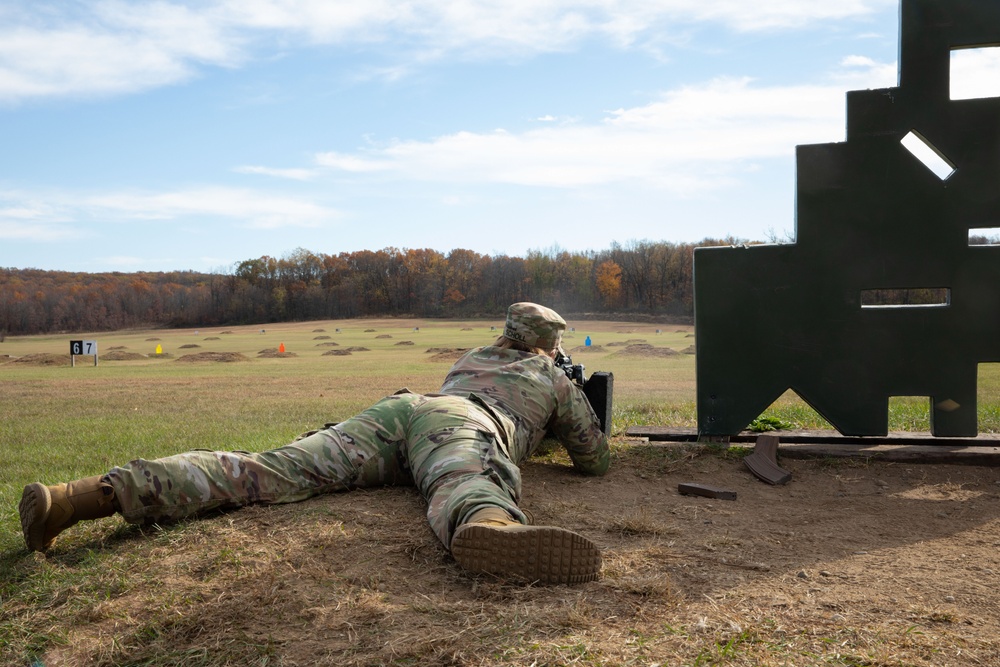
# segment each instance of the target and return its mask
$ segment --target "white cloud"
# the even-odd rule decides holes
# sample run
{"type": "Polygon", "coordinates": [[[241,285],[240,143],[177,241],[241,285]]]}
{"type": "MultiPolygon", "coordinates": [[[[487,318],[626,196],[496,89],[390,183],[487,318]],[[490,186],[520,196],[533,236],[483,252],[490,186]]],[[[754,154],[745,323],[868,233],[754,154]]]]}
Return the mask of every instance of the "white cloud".
{"type": "Polygon", "coordinates": [[[86,235],[80,229],[72,225],[72,215],[61,206],[53,203],[52,198],[47,195],[34,195],[20,191],[0,191],[0,239],[12,240],[49,242],[80,238],[86,235]]]}
{"type": "Polygon", "coordinates": [[[876,65],[874,60],[865,56],[851,55],[846,57],[841,61],[841,65],[845,67],[872,67],[876,65]]]}
{"type": "Polygon", "coordinates": [[[20,23],[0,22],[0,102],[12,102],[28,98],[123,93],[171,84],[192,77],[200,64],[233,65],[241,60],[238,38],[226,34],[209,16],[200,15],[185,7],[166,3],[151,3],[140,7],[118,2],[99,2],[83,15],[69,16],[41,3],[37,15],[20,23]],[[59,17],[53,21],[48,18],[54,14],[59,17]]]}
{"type": "Polygon", "coordinates": [[[69,240],[81,238],[85,235],[78,229],[61,224],[44,221],[40,222],[12,221],[0,216],[0,239],[11,241],[53,242],[69,240]]]}
{"type": "Polygon", "coordinates": [[[898,86],[898,63],[879,63],[868,57],[855,55],[846,56],[841,62],[841,66],[845,68],[834,76],[834,80],[847,89],[882,88],[898,86]]]}
{"type": "Polygon", "coordinates": [[[843,76],[856,86],[881,87],[892,85],[895,67],[856,60],[850,73],[839,72],[828,85],[761,86],[746,78],[723,78],[669,92],[658,100],[642,106],[612,111],[601,123],[550,126],[518,133],[499,131],[487,133],[458,132],[427,141],[404,140],[360,149],[356,154],[326,153],[317,156],[317,165],[351,173],[380,173],[387,177],[450,183],[499,183],[556,187],[587,187],[623,182],[640,182],[684,194],[723,184],[736,173],[754,168],[754,160],[793,156],[797,144],[843,141],[845,132],[843,76]]]}
{"type": "Polygon", "coordinates": [[[747,31],[775,28],[795,27],[815,22],[837,20],[868,15],[880,9],[898,6],[898,0],[840,0],[836,2],[818,2],[807,0],[766,0],[762,2],[747,2],[743,0],[667,0],[666,4],[684,12],[692,18],[700,21],[711,20],[726,24],[738,30],[747,31]]]}
{"type": "Polygon", "coordinates": [[[165,192],[84,194],[16,191],[0,192],[0,239],[40,241],[56,241],[82,237],[94,222],[127,222],[148,221],[150,225],[163,224],[165,229],[180,221],[195,220],[201,223],[214,220],[230,220],[235,226],[254,229],[317,228],[338,220],[342,214],[335,210],[309,200],[286,195],[273,195],[245,189],[220,187],[205,187],[193,189],[165,192]]]}
{"type": "Polygon", "coordinates": [[[722,24],[741,31],[802,26],[807,23],[863,17],[897,4],[897,0],[841,0],[835,3],[820,3],[813,0],[762,0],[751,4],[743,0],[410,0],[406,2],[371,0],[361,3],[350,0],[227,0],[220,5],[220,11],[229,21],[260,30],[304,32],[317,42],[382,42],[395,35],[449,50],[504,44],[533,52],[563,49],[581,39],[603,35],[625,45],[652,31],[670,31],[675,24],[706,22],[722,24]]]}
{"type": "Polygon", "coordinates": [[[260,166],[248,166],[243,166],[237,167],[233,170],[239,173],[270,176],[278,178],[303,181],[311,180],[316,174],[314,170],[299,168],[271,168],[260,166]]]}
{"type": "Polygon", "coordinates": [[[271,229],[291,227],[319,227],[336,219],[340,215],[336,211],[312,202],[284,196],[265,195],[255,191],[234,188],[208,187],[199,189],[148,194],[122,193],[91,196],[81,202],[82,206],[91,210],[92,214],[115,215],[128,220],[170,220],[188,217],[212,217],[234,219],[242,226],[257,229],[271,229]]]}
{"type": "Polygon", "coordinates": [[[335,152],[322,152],[315,156],[315,163],[320,166],[350,172],[361,173],[383,171],[394,168],[393,161],[386,159],[373,159],[366,157],[335,152]]]}
{"type": "MultiPolygon", "coordinates": [[[[748,4],[745,0],[412,0],[223,0],[194,4],[167,1],[136,3],[114,0],[80,3],[37,0],[0,10],[0,103],[43,97],[120,94],[177,83],[197,75],[202,66],[237,66],[253,56],[265,56],[307,43],[342,46],[377,47],[380,53],[395,54],[400,63],[422,62],[457,53],[504,57],[570,50],[588,39],[603,38],[621,47],[639,44],[644,48],[670,41],[699,23],[723,24],[736,31],[795,27],[810,23],[858,18],[896,4],[896,0],[842,0],[832,3],[809,0],[765,0],[748,4]]],[[[384,71],[398,77],[406,66],[387,66],[384,71]]]]}

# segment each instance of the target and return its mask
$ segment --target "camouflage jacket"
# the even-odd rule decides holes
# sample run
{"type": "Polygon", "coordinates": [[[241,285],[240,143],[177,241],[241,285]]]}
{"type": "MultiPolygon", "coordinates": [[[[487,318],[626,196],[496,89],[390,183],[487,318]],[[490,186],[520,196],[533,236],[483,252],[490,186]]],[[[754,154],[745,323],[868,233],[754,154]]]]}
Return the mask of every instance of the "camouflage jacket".
{"type": "Polygon", "coordinates": [[[606,473],[610,458],[607,440],[585,395],[549,357],[515,350],[487,346],[471,350],[456,362],[445,379],[440,391],[445,394],[466,396],[499,414],[499,421],[505,433],[505,442],[510,460],[519,465],[532,454],[548,431],[558,438],[567,450],[576,468],[585,473],[600,475],[606,473]]]}

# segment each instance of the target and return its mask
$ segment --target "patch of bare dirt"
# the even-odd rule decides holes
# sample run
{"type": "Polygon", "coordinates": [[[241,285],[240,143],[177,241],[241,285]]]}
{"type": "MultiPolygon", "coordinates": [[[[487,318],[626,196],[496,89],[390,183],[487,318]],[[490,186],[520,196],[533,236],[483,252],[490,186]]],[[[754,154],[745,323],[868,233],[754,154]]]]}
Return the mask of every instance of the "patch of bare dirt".
{"type": "Polygon", "coordinates": [[[368,348],[361,346],[350,346],[343,349],[349,352],[365,352],[370,351],[368,348]]]}
{"type": "Polygon", "coordinates": [[[221,338],[217,336],[212,336],[204,338],[204,341],[208,341],[221,340],[221,338]]]}
{"type": "Polygon", "coordinates": [[[637,344],[642,344],[647,342],[643,339],[630,339],[626,341],[618,341],[612,342],[607,344],[608,347],[626,347],[630,345],[637,344]]]}
{"type": "Polygon", "coordinates": [[[332,349],[324,352],[321,356],[349,356],[353,353],[347,349],[332,349]]]}
{"type": "Polygon", "coordinates": [[[339,346],[340,344],[336,342],[326,342],[317,344],[318,347],[328,347],[339,346]]]}
{"type": "Polygon", "coordinates": [[[404,341],[400,341],[394,344],[397,346],[410,346],[414,345],[414,341],[405,340],[404,341]]]}
{"type": "Polygon", "coordinates": [[[325,333],[325,329],[321,328],[317,328],[312,331],[314,333],[325,333]]]}
{"type": "Polygon", "coordinates": [[[471,327],[465,327],[461,328],[461,331],[471,331],[475,330],[471,327]]]}
{"type": "Polygon", "coordinates": [[[94,549],[109,561],[108,593],[95,606],[56,601],[42,609],[47,630],[65,638],[37,660],[38,664],[178,664],[208,647],[221,664],[347,665],[735,665],[866,665],[884,667],[991,667],[1000,663],[1000,488],[996,468],[866,461],[780,460],[794,476],[787,486],[769,486],[752,477],[738,458],[706,453],[704,447],[617,441],[609,475],[593,479],[574,473],[564,456],[531,461],[523,466],[523,506],[539,525],[560,525],[594,540],[603,549],[604,565],[600,580],[579,586],[540,586],[462,571],[426,526],[424,501],[412,487],[359,490],[282,506],[254,507],[166,529],[118,528],[117,519],[83,523],[67,531],[50,555],[24,565],[70,571],[94,549]],[[735,502],[677,494],[679,482],[701,482],[737,492],[735,502]]]}
{"type": "Polygon", "coordinates": [[[454,362],[463,356],[470,348],[430,348],[432,349],[427,351],[435,350],[437,351],[433,356],[429,358],[429,361],[434,362],[454,362]]]}
{"type": "Polygon", "coordinates": [[[375,339],[389,339],[393,338],[393,336],[388,334],[380,334],[375,337],[375,339]]]}
{"type": "Polygon", "coordinates": [[[696,347],[692,345],[681,350],[681,353],[685,354],[689,354],[692,355],[696,353],[696,347]]]}
{"type": "Polygon", "coordinates": [[[229,352],[202,352],[198,353],[184,355],[176,359],[177,362],[213,362],[228,363],[248,361],[251,360],[241,353],[229,352]]]}
{"type": "Polygon", "coordinates": [[[295,353],[286,351],[281,353],[280,348],[268,348],[259,351],[257,356],[260,358],[289,358],[299,356],[295,353]]]}
{"type": "Polygon", "coordinates": [[[189,349],[200,348],[201,346],[197,344],[185,344],[180,346],[179,345],[179,349],[189,349]]]}
{"type": "Polygon", "coordinates": [[[577,346],[570,349],[568,353],[572,354],[594,352],[604,352],[604,347],[600,345],[595,345],[587,346],[577,346]]]}
{"type": "Polygon", "coordinates": [[[71,357],[67,354],[39,353],[37,354],[29,354],[14,359],[9,363],[26,365],[43,366],[71,365],[71,357]]]}
{"type": "Polygon", "coordinates": [[[119,346],[111,346],[107,349],[110,351],[121,350],[127,349],[127,346],[121,345],[117,345],[119,346]]]}
{"type": "Polygon", "coordinates": [[[376,332],[376,329],[365,329],[364,332],[367,333],[376,332]]]}
{"type": "Polygon", "coordinates": [[[317,336],[312,339],[314,340],[330,340],[332,336],[326,335],[320,335],[322,336],[317,336]]]}
{"type": "Polygon", "coordinates": [[[144,355],[139,353],[123,351],[124,350],[116,350],[107,353],[101,356],[101,360],[116,361],[127,361],[138,360],[148,358],[144,355]]]}
{"type": "Polygon", "coordinates": [[[631,356],[656,357],[664,357],[678,355],[677,351],[667,347],[658,347],[648,344],[630,344],[620,353],[631,356]]]}
{"type": "Polygon", "coordinates": [[[161,339],[157,337],[151,337],[144,340],[148,341],[146,342],[153,341],[160,341],[161,339]]]}

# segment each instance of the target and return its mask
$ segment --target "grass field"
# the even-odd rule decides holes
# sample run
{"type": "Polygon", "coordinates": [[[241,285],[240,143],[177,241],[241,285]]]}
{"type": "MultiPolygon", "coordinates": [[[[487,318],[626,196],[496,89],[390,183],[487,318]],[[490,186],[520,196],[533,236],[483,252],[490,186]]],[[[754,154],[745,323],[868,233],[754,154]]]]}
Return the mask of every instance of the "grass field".
{"type": "MultiPolygon", "coordinates": [[[[0,660],[28,661],[67,641],[68,629],[46,624],[46,612],[80,596],[91,604],[113,598],[134,563],[118,563],[109,571],[109,560],[90,549],[74,553],[72,562],[39,566],[23,549],[15,508],[24,484],[34,481],[53,483],[101,473],[135,457],[153,458],[196,448],[262,450],[286,443],[303,431],[347,417],[403,385],[416,392],[434,392],[459,350],[492,342],[503,322],[459,321],[363,320],[190,330],[165,330],[9,338],[0,345],[0,598],[6,610],[0,614],[0,660]],[[101,362],[94,367],[92,357],[76,357],[76,367],[69,367],[68,340],[97,339],[101,362]],[[205,353],[242,354],[240,361],[184,361],[183,356],[205,353]],[[144,355],[134,360],[111,361],[114,352],[144,355]],[[350,354],[325,354],[354,348],[350,354]]],[[[695,342],[688,326],[574,321],[563,346],[590,372],[603,370],[615,373],[614,433],[619,436],[631,425],[695,426],[695,357],[684,351],[695,342]],[[589,335],[594,345],[580,350],[589,335]]],[[[994,366],[982,366],[980,382],[980,431],[1000,432],[1000,374],[994,366]]],[[[890,430],[927,430],[927,399],[898,398],[890,403],[890,430]]],[[[790,393],[782,398],[766,413],[805,428],[825,428],[828,424],[790,393]]],[[[113,650],[89,664],[240,664],[240,652],[225,653],[218,662],[205,658],[158,663],[156,659],[117,659],[113,650]]],[[[723,658],[736,650],[723,645],[701,664],[751,664],[723,658]]],[[[260,658],[267,650],[252,652],[255,664],[285,664],[260,658]]],[[[909,664],[890,661],[822,664],[909,664]]],[[[141,566],[149,570],[149,554],[143,554],[141,566]]],[[[171,532],[156,538],[169,544],[171,532]]],[[[226,560],[225,548],[215,557],[226,560]]]]}
{"type": "MultiPolygon", "coordinates": [[[[320,424],[344,419],[401,386],[420,393],[437,390],[454,356],[427,350],[459,350],[492,342],[504,323],[472,321],[363,320],[188,330],[129,331],[116,333],[8,338],[0,347],[0,354],[22,362],[0,360],[0,404],[5,415],[0,423],[0,449],[5,463],[0,469],[0,549],[10,550],[19,543],[15,506],[24,484],[39,480],[64,480],[104,472],[111,466],[139,457],[152,458],[196,448],[259,450],[275,447],[320,424]],[[68,352],[70,339],[98,340],[98,366],[91,356],[78,356],[70,368],[68,352]],[[244,361],[186,363],[180,358],[209,352],[242,354],[244,361]],[[143,359],[118,361],[104,359],[116,352],[145,355],[143,359]],[[55,365],[47,365],[41,355],[62,355],[55,365]],[[341,357],[324,353],[364,347],[341,357]],[[286,354],[275,354],[282,344],[286,354]]],[[[681,351],[694,344],[688,327],[661,327],[610,322],[572,322],[563,347],[569,350],[582,346],[589,335],[593,350],[571,353],[590,372],[606,369],[616,376],[614,427],[619,432],[634,424],[694,425],[694,355],[680,353],[668,356],[624,352],[628,342],[681,351]]]]}

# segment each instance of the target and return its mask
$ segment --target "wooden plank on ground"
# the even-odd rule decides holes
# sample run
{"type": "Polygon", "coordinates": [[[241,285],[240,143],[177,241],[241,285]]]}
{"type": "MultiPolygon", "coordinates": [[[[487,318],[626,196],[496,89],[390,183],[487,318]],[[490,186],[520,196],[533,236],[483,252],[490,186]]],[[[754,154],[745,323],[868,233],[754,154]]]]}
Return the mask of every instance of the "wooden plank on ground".
{"type": "MultiPolygon", "coordinates": [[[[856,458],[903,463],[950,463],[967,465],[1000,466],[1000,439],[994,438],[968,439],[948,439],[942,444],[934,443],[933,447],[925,444],[909,444],[918,439],[907,438],[867,440],[865,444],[850,444],[838,443],[833,439],[820,442],[785,442],[783,430],[777,452],[783,457],[793,459],[838,458],[856,458]],[[954,440],[969,440],[980,443],[976,445],[953,443],[954,440]]],[[[668,439],[661,434],[656,438],[649,437],[650,445],[664,447],[687,446],[697,442],[697,437],[692,428],[691,434],[668,439]]],[[[734,441],[730,444],[741,444],[754,441],[757,434],[734,441]]],[[[634,432],[629,428],[628,437],[648,437],[634,432]]]]}
{"type": "Polygon", "coordinates": [[[733,500],[737,500],[737,491],[694,482],[686,482],[678,484],[678,492],[685,495],[694,495],[716,499],[733,500]]]}
{"type": "MultiPolygon", "coordinates": [[[[950,438],[938,438],[926,432],[891,432],[885,436],[844,436],[833,430],[782,430],[773,432],[780,437],[782,445],[788,443],[854,445],[869,446],[879,444],[910,445],[929,447],[1000,447],[1000,434],[984,434],[974,437],[950,438]]],[[[634,426],[626,430],[626,437],[645,437],[652,441],[697,442],[699,438],[696,429],[658,426],[634,426]]],[[[750,443],[755,442],[760,433],[745,431],[729,437],[729,443],[750,443]]]]}

